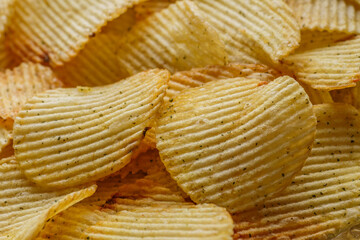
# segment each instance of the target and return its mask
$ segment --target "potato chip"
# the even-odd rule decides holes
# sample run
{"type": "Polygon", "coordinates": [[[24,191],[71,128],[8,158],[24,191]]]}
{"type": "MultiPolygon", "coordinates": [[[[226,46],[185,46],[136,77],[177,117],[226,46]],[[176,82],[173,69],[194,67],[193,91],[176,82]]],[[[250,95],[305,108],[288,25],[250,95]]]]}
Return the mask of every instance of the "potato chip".
{"type": "Polygon", "coordinates": [[[227,61],[227,54],[222,40],[218,34],[204,18],[200,11],[192,1],[184,0],[186,1],[179,1],[167,8],[135,24],[128,33],[118,40],[118,45],[117,54],[120,67],[124,72],[118,77],[125,77],[143,70],[159,67],[168,69],[171,72],[186,70],[196,67],[202,67],[208,65],[217,64],[224,65],[227,61]]]}
{"type": "Polygon", "coordinates": [[[300,30],[291,10],[282,0],[265,0],[261,1],[251,0],[220,0],[216,1],[210,0],[198,0],[196,2],[200,9],[205,13],[209,20],[220,33],[229,37],[226,43],[226,48],[230,62],[236,61],[254,63],[258,63],[260,60],[269,59],[276,63],[281,59],[290,54],[299,45],[300,39],[300,30]]]}
{"type": "Polygon", "coordinates": [[[243,211],[259,204],[267,197],[280,190],[289,184],[294,174],[300,170],[310,151],[314,137],[316,121],[313,113],[312,106],[303,88],[293,78],[285,76],[259,87],[263,82],[254,79],[236,78],[212,82],[205,84],[201,87],[185,90],[174,98],[172,102],[164,106],[158,125],[156,136],[161,159],[169,172],[183,190],[197,203],[209,202],[225,207],[231,212],[243,211]]]}
{"type": "Polygon", "coordinates": [[[139,145],[145,129],[150,125],[160,106],[167,87],[167,82],[169,78],[169,71],[155,69],[146,72],[140,73],[129,78],[110,85],[99,87],[84,87],[50,90],[34,97],[27,103],[16,119],[14,126],[14,142],[15,156],[26,176],[34,182],[42,186],[61,188],[78,185],[84,183],[97,180],[118,171],[130,161],[132,153],[139,145]]]}
{"type": "Polygon", "coordinates": [[[329,46],[329,44],[332,44],[337,42],[346,40],[351,38],[355,35],[341,32],[337,32],[318,31],[304,30],[302,31],[301,32],[301,40],[299,48],[296,49],[296,53],[301,52],[312,49],[324,47],[329,46]]]}
{"type": "Polygon", "coordinates": [[[14,2],[14,12],[10,20],[9,28],[6,35],[6,42],[12,50],[23,59],[41,63],[49,64],[52,66],[57,66],[69,61],[82,49],[88,40],[110,21],[118,17],[128,9],[143,0],[111,0],[91,1],[83,0],[79,1],[65,0],[54,0],[50,1],[42,0],[23,0],[14,2]]]}
{"type": "Polygon", "coordinates": [[[346,33],[353,33],[360,34],[360,13],[359,8],[354,5],[350,2],[346,0],[285,0],[288,4],[294,11],[294,13],[302,29],[307,30],[317,30],[324,31],[322,30],[333,31],[340,31],[346,33]]]}
{"type": "Polygon", "coordinates": [[[102,31],[94,37],[90,39],[86,46],[78,53],[78,55],[62,66],[56,67],[54,70],[57,76],[65,82],[67,86],[98,86],[113,83],[121,79],[120,77],[123,71],[117,60],[116,50],[118,46],[118,38],[125,34],[131,26],[135,24],[135,11],[128,10],[127,12],[108,24],[102,31]]]}
{"type": "Polygon", "coordinates": [[[22,63],[21,65],[11,70],[7,70],[0,74],[0,117],[4,119],[15,119],[19,111],[26,101],[30,98],[36,94],[44,91],[49,89],[58,88],[63,86],[62,82],[55,77],[51,69],[42,65],[33,63],[22,63]]]}
{"type": "Polygon", "coordinates": [[[258,211],[241,214],[235,217],[236,225],[235,239],[330,239],[339,233],[359,223],[360,203],[360,122],[359,112],[353,106],[342,104],[325,104],[314,106],[317,119],[317,130],[313,148],[310,156],[299,174],[295,176],[292,182],[280,195],[266,201],[258,211]]]}
{"type": "Polygon", "coordinates": [[[4,148],[8,145],[9,145],[10,141],[11,138],[12,140],[12,137],[10,131],[5,128],[4,126],[0,125],[0,154],[4,148]]]}
{"type": "Polygon", "coordinates": [[[0,239],[33,239],[40,231],[48,219],[79,201],[93,194],[96,189],[96,185],[86,186],[75,188],[69,188],[61,191],[45,190],[38,187],[25,178],[13,156],[2,161],[0,167],[1,192],[0,199],[1,210],[0,215],[0,239]]]}
{"type": "Polygon", "coordinates": [[[268,66],[256,64],[249,64],[231,63],[224,66],[217,65],[204,67],[205,68],[197,68],[186,71],[177,72],[170,77],[169,86],[165,99],[166,102],[171,99],[183,90],[187,88],[200,86],[205,83],[216,80],[223,79],[233,78],[238,77],[243,77],[253,79],[258,79],[264,81],[271,81],[281,75],[277,71],[268,67],[268,66]]]}
{"type": "Polygon", "coordinates": [[[149,0],[134,6],[134,12],[135,10],[137,20],[142,20],[151,15],[162,10],[167,8],[171,4],[176,2],[176,0],[149,0]]]}
{"type": "Polygon", "coordinates": [[[301,87],[302,86],[309,97],[310,100],[312,104],[315,104],[332,103],[334,102],[331,95],[329,91],[321,90],[314,89],[306,84],[301,83],[301,87]]]}
{"type": "Polygon", "coordinates": [[[360,80],[360,58],[357,50],[360,46],[360,37],[356,37],[352,39],[335,43],[325,47],[313,49],[292,55],[284,59],[285,65],[293,71],[297,79],[298,80],[307,84],[313,88],[323,90],[330,90],[341,89],[356,86],[355,82],[360,80]]]}

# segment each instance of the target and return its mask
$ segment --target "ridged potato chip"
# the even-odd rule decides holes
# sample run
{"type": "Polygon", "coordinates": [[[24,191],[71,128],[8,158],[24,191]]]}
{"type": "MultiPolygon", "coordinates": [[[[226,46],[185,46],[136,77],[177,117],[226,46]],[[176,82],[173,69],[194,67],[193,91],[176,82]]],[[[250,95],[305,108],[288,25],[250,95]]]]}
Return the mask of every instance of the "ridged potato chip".
{"type": "Polygon", "coordinates": [[[285,0],[292,9],[302,29],[307,30],[317,30],[338,31],[346,33],[353,33],[360,34],[360,11],[358,7],[347,0],[285,0]]]}
{"type": "Polygon", "coordinates": [[[57,66],[69,61],[82,49],[91,36],[100,31],[101,27],[105,26],[107,22],[116,18],[134,5],[143,0],[90,0],[92,1],[84,0],[77,1],[67,0],[54,0],[50,1],[42,0],[22,0],[20,1],[15,1],[13,13],[10,19],[11,23],[6,34],[6,44],[19,56],[23,59],[41,63],[49,64],[52,66],[57,66]]]}
{"type": "Polygon", "coordinates": [[[172,102],[164,106],[158,124],[156,136],[161,159],[169,172],[183,190],[197,203],[211,202],[224,207],[231,212],[243,211],[258,205],[267,197],[279,191],[289,184],[294,174],[300,170],[310,151],[314,137],[316,122],[311,103],[302,87],[293,79],[287,76],[278,78],[268,84],[254,79],[236,78],[212,82],[205,84],[201,87],[185,90],[174,98],[172,102]]]}
{"type": "Polygon", "coordinates": [[[154,69],[133,76],[113,84],[100,87],[84,87],[50,90],[34,97],[26,104],[16,119],[14,126],[14,142],[15,156],[26,176],[34,182],[42,186],[61,188],[73,186],[100,179],[119,170],[129,162],[133,151],[138,147],[146,127],[150,126],[162,102],[169,77],[169,71],[154,69]]]}
{"type": "Polygon", "coordinates": [[[39,93],[49,89],[58,88],[63,86],[62,82],[56,78],[51,69],[42,65],[33,63],[23,63],[12,70],[8,70],[0,73],[0,118],[14,120],[22,106],[23,106],[28,99],[39,93]]]}
{"type": "Polygon", "coordinates": [[[103,28],[101,33],[96,34],[96,36],[90,39],[86,45],[73,59],[61,66],[54,68],[54,71],[59,78],[65,82],[67,86],[98,86],[113,83],[121,79],[121,75],[123,70],[117,61],[116,49],[118,48],[118,39],[124,34],[134,25],[136,20],[134,11],[129,10],[116,19],[110,22],[107,26],[103,28]]]}
{"type": "Polygon", "coordinates": [[[252,79],[256,79],[264,81],[271,81],[280,76],[280,73],[273,69],[265,65],[255,64],[251,64],[231,63],[225,66],[217,65],[211,66],[207,66],[203,68],[197,68],[186,71],[177,72],[170,77],[169,88],[166,95],[165,100],[169,100],[175,96],[183,90],[187,88],[200,86],[205,83],[216,80],[223,79],[233,78],[238,77],[243,77],[252,79]]]}
{"type": "Polygon", "coordinates": [[[284,62],[287,67],[293,71],[297,79],[298,80],[307,84],[313,88],[327,91],[346,88],[355,86],[356,82],[360,80],[360,60],[358,52],[360,45],[360,37],[356,37],[352,39],[331,44],[325,47],[313,49],[292,55],[284,59],[284,62]]]}
{"type": "Polygon", "coordinates": [[[96,185],[86,186],[88,187],[69,188],[61,191],[47,190],[42,189],[36,186],[27,179],[20,170],[18,164],[13,157],[1,160],[0,171],[1,192],[0,197],[0,204],[1,208],[0,217],[0,239],[13,239],[30,240],[37,236],[48,219],[72,205],[93,194],[96,189],[96,185]]]}
{"type": "Polygon", "coordinates": [[[226,41],[226,49],[229,55],[230,62],[237,61],[252,63],[258,63],[260,59],[263,61],[269,59],[276,63],[282,58],[290,54],[299,45],[300,39],[300,30],[295,18],[290,8],[281,0],[265,0],[261,1],[251,0],[220,0],[216,1],[210,0],[199,0],[195,2],[206,15],[215,28],[223,35],[229,37],[226,41]]]}
{"type": "Polygon", "coordinates": [[[224,44],[216,30],[207,22],[193,1],[183,0],[171,5],[168,8],[154,14],[144,20],[137,23],[125,34],[118,41],[117,55],[123,74],[119,74],[119,77],[125,77],[144,70],[158,67],[167,69],[171,72],[186,70],[196,67],[201,67],[215,64],[224,65],[227,61],[227,55],[224,44]]]}
{"type": "Polygon", "coordinates": [[[16,65],[15,60],[15,58],[11,53],[5,46],[5,31],[9,22],[9,16],[11,15],[12,5],[14,4],[15,0],[1,0],[0,3],[0,17],[1,15],[0,22],[0,70],[4,70],[7,68],[12,67],[16,65]]]}
{"type": "Polygon", "coordinates": [[[315,104],[332,103],[334,102],[331,95],[329,91],[322,90],[318,90],[311,87],[306,84],[302,83],[301,82],[301,86],[302,86],[309,97],[310,100],[312,104],[315,104]]]}
{"type": "Polygon", "coordinates": [[[166,8],[170,6],[169,5],[176,2],[176,0],[149,0],[134,6],[134,10],[136,14],[136,19],[140,20],[144,19],[149,16],[166,8]]]}
{"type": "Polygon", "coordinates": [[[267,200],[258,211],[241,214],[235,217],[236,225],[235,239],[330,239],[339,233],[359,223],[360,203],[360,119],[358,110],[349,105],[341,104],[325,104],[314,106],[317,119],[317,130],[313,148],[310,156],[299,174],[295,176],[291,184],[280,194],[272,199],[267,200]]]}

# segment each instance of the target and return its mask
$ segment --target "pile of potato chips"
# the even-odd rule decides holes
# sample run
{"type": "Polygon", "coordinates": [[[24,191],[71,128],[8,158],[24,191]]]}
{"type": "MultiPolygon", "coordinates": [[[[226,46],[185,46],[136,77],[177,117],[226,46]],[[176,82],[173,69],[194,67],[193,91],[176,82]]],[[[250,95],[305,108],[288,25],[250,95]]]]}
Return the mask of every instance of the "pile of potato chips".
{"type": "Polygon", "coordinates": [[[334,239],[341,240],[360,239],[360,111],[360,4],[358,0],[53,0],[0,0],[0,239],[31,240],[134,239],[230,239],[334,239]]]}

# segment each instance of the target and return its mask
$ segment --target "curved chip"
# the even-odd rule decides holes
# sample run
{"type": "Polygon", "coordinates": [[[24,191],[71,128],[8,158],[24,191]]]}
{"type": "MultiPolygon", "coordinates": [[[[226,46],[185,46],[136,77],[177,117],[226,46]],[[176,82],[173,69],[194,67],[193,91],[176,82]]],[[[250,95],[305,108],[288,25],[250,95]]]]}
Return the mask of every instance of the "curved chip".
{"type": "Polygon", "coordinates": [[[298,80],[307,84],[316,89],[329,90],[341,89],[355,86],[356,82],[360,80],[360,60],[358,50],[360,47],[360,37],[356,37],[352,39],[335,43],[325,47],[313,49],[292,55],[284,59],[285,65],[293,71],[297,79],[298,80]]]}
{"type": "Polygon", "coordinates": [[[1,210],[0,215],[0,239],[13,239],[32,240],[40,231],[48,219],[79,201],[93,194],[96,189],[96,185],[86,187],[70,188],[61,191],[47,190],[42,189],[36,186],[27,179],[20,170],[18,164],[13,157],[1,160],[0,171],[1,190],[0,201],[1,210]]]}
{"type": "Polygon", "coordinates": [[[142,20],[151,15],[162,10],[167,8],[171,4],[176,2],[176,0],[149,0],[134,6],[134,10],[136,14],[136,19],[138,20],[142,20]]]}
{"type": "Polygon", "coordinates": [[[243,211],[253,207],[262,202],[264,198],[280,190],[289,184],[294,174],[300,170],[310,151],[314,137],[316,120],[309,100],[303,88],[293,79],[289,77],[281,77],[265,85],[257,87],[263,83],[254,79],[235,78],[207,83],[200,87],[186,90],[174,98],[172,103],[164,106],[158,125],[156,136],[161,159],[169,172],[183,190],[197,203],[209,202],[225,207],[231,212],[243,211]]]}
{"type": "Polygon", "coordinates": [[[315,104],[332,103],[334,102],[332,97],[329,91],[321,90],[314,89],[306,84],[303,84],[302,82],[301,86],[302,86],[309,97],[310,100],[312,104],[315,104]]]}
{"type": "Polygon", "coordinates": [[[317,130],[313,148],[310,156],[299,174],[293,179],[292,183],[278,196],[265,202],[264,207],[255,212],[251,212],[234,217],[237,222],[235,239],[331,239],[339,233],[359,223],[360,205],[360,122],[359,112],[354,107],[344,104],[326,104],[313,106],[317,119],[317,130]]]}
{"type": "Polygon", "coordinates": [[[22,0],[20,1],[15,1],[13,13],[10,19],[11,23],[6,34],[6,42],[12,50],[19,56],[26,60],[57,66],[69,61],[82,49],[91,36],[97,33],[107,22],[116,18],[134,5],[143,0],[90,0],[82,0],[78,1],[68,0],[54,0],[50,1],[44,0],[22,0]]]}
{"type": "Polygon", "coordinates": [[[56,78],[51,69],[42,65],[33,63],[22,63],[21,65],[11,70],[7,70],[0,73],[0,117],[4,119],[9,119],[14,120],[20,110],[27,100],[36,94],[49,89],[58,88],[63,86],[62,82],[56,78]]]}
{"type": "Polygon", "coordinates": [[[302,29],[309,30],[317,30],[324,31],[322,30],[333,31],[340,31],[346,33],[353,33],[360,34],[360,10],[355,5],[350,2],[346,0],[286,0],[286,1],[293,11],[302,29]]]}
{"type": "Polygon", "coordinates": [[[54,68],[54,71],[59,78],[65,82],[67,86],[98,86],[113,83],[121,79],[121,75],[123,71],[117,60],[116,50],[118,46],[118,39],[124,34],[135,24],[135,15],[134,11],[129,10],[116,19],[110,22],[107,26],[103,28],[101,33],[96,34],[76,56],[68,62],[64,63],[64,65],[54,68]]]}
{"type": "Polygon", "coordinates": [[[0,155],[1,157],[1,153],[4,148],[8,145],[9,145],[10,141],[12,138],[10,131],[5,128],[5,127],[0,124],[0,155]]]}
{"type": "Polygon", "coordinates": [[[251,64],[231,63],[224,66],[219,65],[209,66],[202,68],[197,68],[186,71],[177,72],[170,77],[169,88],[166,95],[165,100],[169,100],[174,97],[183,90],[192,87],[197,87],[202,85],[208,82],[221,79],[225,79],[239,77],[243,77],[251,79],[256,79],[264,81],[271,81],[280,76],[280,73],[273,69],[265,65],[255,64],[251,64]]]}
{"type": "Polygon", "coordinates": [[[152,15],[144,20],[139,22],[132,27],[130,31],[118,40],[118,45],[117,54],[120,67],[123,71],[122,78],[144,70],[158,67],[167,69],[171,72],[186,70],[196,67],[201,67],[214,64],[224,65],[227,61],[227,55],[225,51],[224,43],[218,34],[205,19],[193,1],[183,0],[169,6],[170,7],[152,15]]]}
{"type": "Polygon", "coordinates": [[[269,59],[276,63],[281,59],[291,53],[299,45],[300,39],[300,30],[295,18],[290,8],[281,0],[265,0],[261,1],[251,0],[220,0],[216,1],[210,0],[199,0],[195,2],[206,15],[211,23],[221,34],[230,38],[226,43],[226,48],[230,62],[236,61],[256,63],[260,60],[269,59]]]}
{"type": "Polygon", "coordinates": [[[122,81],[101,87],[85,87],[51,90],[36,96],[27,103],[16,119],[14,126],[14,142],[15,156],[26,176],[34,182],[42,186],[61,188],[78,185],[87,182],[97,180],[118,171],[130,161],[132,153],[138,146],[143,136],[144,129],[150,125],[160,106],[167,87],[167,82],[169,78],[169,71],[155,69],[146,72],[140,73],[122,81]]]}

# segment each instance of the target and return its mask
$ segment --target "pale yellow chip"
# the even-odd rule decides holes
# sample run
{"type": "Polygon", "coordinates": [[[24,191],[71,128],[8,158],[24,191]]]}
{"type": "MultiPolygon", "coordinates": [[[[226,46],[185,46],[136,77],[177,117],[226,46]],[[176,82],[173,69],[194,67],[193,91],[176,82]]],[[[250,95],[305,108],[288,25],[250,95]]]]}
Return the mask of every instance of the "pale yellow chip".
{"type": "Polygon", "coordinates": [[[231,212],[243,211],[259,204],[268,196],[280,190],[289,184],[294,174],[300,170],[310,151],[314,137],[316,121],[310,101],[302,87],[293,79],[289,77],[281,77],[269,83],[259,87],[262,82],[254,79],[236,78],[211,82],[199,87],[186,90],[174,98],[172,102],[164,106],[158,125],[156,136],[161,159],[169,172],[183,190],[197,203],[209,202],[225,207],[231,212]]]}
{"type": "Polygon", "coordinates": [[[290,8],[281,0],[264,0],[260,1],[252,0],[220,0],[216,1],[210,0],[198,0],[196,2],[200,9],[205,13],[209,20],[213,25],[222,35],[227,37],[226,44],[226,48],[230,62],[235,61],[254,63],[261,61],[265,61],[269,59],[276,63],[282,58],[290,54],[299,45],[300,39],[300,30],[295,18],[290,8]]]}
{"type": "Polygon", "coordinates": [[[26,179],[20,170],[18,164],[13,157],[1,160],[0,171],[1,192],[0,199],[1,212],[0,213],[0,239],[17,239],[21,240],[32,239],[40,232],[48,219],[72,205],[93,194],[96,189],[96,185],[71,188],[59,191],[41,189],[26,179]]]}
{"type": "Polygon", "coordinates": [[[42,65],[33,63],[22,63],[21,65],[11,70],[7,70],[4,72],[0,73],[0,118],[14,120],[22,106],[23,106],[28,99],[39,93],[49,89],[58,88],[63,86],[62,82],[56,78],[51,69],[42,65]]]}
{"type": "Polygon", "coordinates": [[[134,10],[136,14],[136,19],[138,20],[142,20],[155,13],[167,8],[171,4],[176,2],[176,0],[149,0],[134,6],[134,10]]]}
{"type": "Polygon", "coordinates": [[[332,97],[329,91],[315,89],[311,87],[306,84],[302,83],[300,83],[309,97],[310,100],[312,104],[315,104],[332,103],[334,102],[332,97]]]}
{"type": "Polygon", "coordinates": [[[356,37],[352,39],[331,44],[325,47],[313,49],[292,55],[284,59],[284,62],[287,67],[293,71],[297,79],[298,80],[307,84],[313,88],[327,91],[346,88],[355,86],[356,82],[360,80],[360,60],[358,50],[360,47],[360,37],[356,37]]]}
{"type": "Polygon", "coordinates": [[[326,104],[314,106],[317,119],[317,130],[313,148],[310,156],[299,174],[295,176],[290,185],[278,196],[265,202],[258,211],[240,214],[234,218],[237,221],[235,239],[330,239],[339,233],[359,223],[360,205],[360,120],[359,111],[349,105],[341,104],[326,104]]]}
{"type": "Polygon", "coordinates": [[[223,42],[216,30],[211,27],[193,1],[183,0],[169,6],[170,7],[152,15],[144,20],[139,22],[132,27],[130,31],[118,40],[118,47],[117,52],[120,68],[124,72],[118,76],[121,77],[128,76],[143,70],[159,67],[168,69],[171,72],[186,70],[196,67],[202,67],[208,65],[218,64],[223,65],[227,62],[227,56],[223,42]]]}
{"type": "Polygon", "coordinates": [[[13,13],[10,19],[11,23],[6,34],[6,42],[13,51],[25,60],[48,64],[53,66],[57,66],[69,61],[82,49],[91,36],[100,31],[101,27],[105,26],[107,22],[115,19],[135,4],[143,1],[141,0],[81,0],[77,1],[69,0],[54,0],[50,1],[42,0],[22,0],[20,1],[15,1],[13,13]]]}
{"type": "Polygon", "coordinates": [[[341,32],[334,32],[310,30],[304,30],[302,31],[301,32],[301,39],[300,46],[296,50],[297,53],[312,49],[324,47],[329,46],[329,44],[331,44],[342,41],[352,38],[355,35],[341,32]]]}
{"type": "Polygon", "coordinates": [[[169,88],[166,95],[165,100],[166,101],[170,100],[183,90],[188,88],[201,86],[205,83],[221,79],[225,79],[239,77],[243,77],[253,79],[257,79],[263,81],[272,81],[281,74],[275,70],[264,65],[254,64],[250,64],[230,63],[230,64],[223,66],[218,65],[192,69],[188,71],[184,71],[178,72],[172,75],[169,82],[169,88]]]}
{"type": "Polygon", "coordinates": [[[353,33],[360,34],[360,9],[350,1],[346,0],[286,0],[287,4],[292,8],[301,28],[305,30],[317,30],[324,31],[322,30],[333,31],[340,31],[346,33],[353,33]]]}
{"type": "Polygon", "coordinates": [[[122,66],[117,61],[116,49],[118,48],[118,39],[130,29],[135,22],[135,11],[128,10],[127,12],[108,24],[103,30],[94,37],[90,39],[86,46],[78,53],[78,55],[62,66],[58,66],[53,71],[65,82],[67,86],[98,86],[113,83],[121,79],[121,75],[123,72],[122,66]]]}
{"type": "Polygon", "coordinates": [[[162,102],[169,77],[169,71],[154,69],[133,76],[113,84],[94,88],[84,87],[50,90],[34,97],[27,103],[16,119],[14,126],[14,142],[15,156],[26,176],[34,182],[42,186],[61,188],[77,185],[105,177],[119,170],[129,162],[133,151],[138,147],[143,135],[143,131],[150,125],[162,102]]]}

